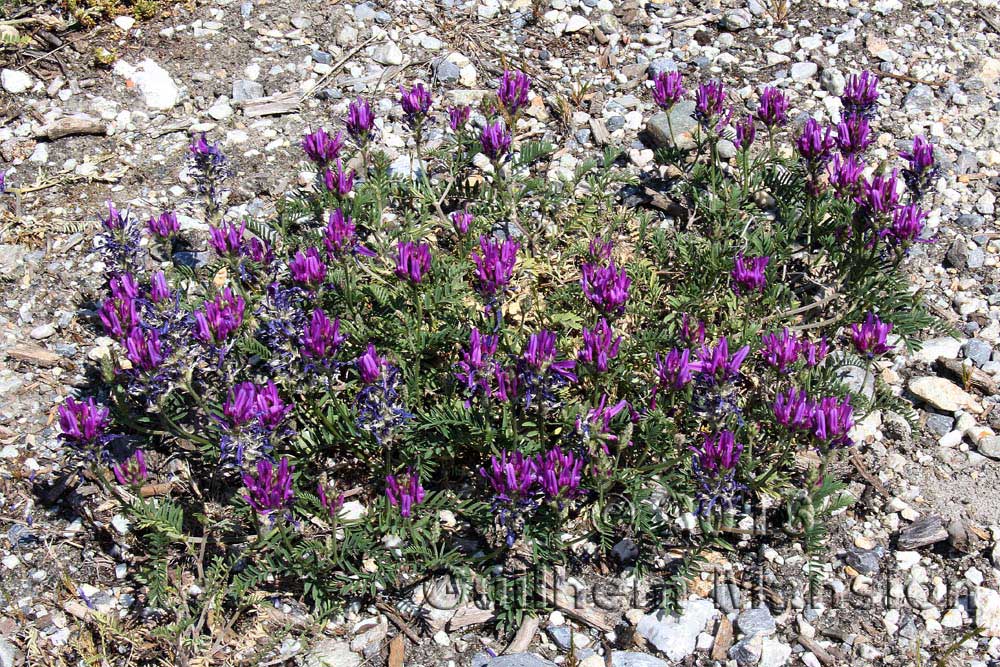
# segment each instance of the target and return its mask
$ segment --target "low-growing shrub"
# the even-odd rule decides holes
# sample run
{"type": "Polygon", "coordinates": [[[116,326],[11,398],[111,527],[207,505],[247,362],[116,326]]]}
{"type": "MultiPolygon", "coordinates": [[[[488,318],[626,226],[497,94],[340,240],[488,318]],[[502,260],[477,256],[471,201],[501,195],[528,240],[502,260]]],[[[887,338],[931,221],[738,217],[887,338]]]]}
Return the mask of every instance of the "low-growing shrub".
{"type": "MultiPolygon", "coordinates": [[[[305,599],[323,614],[350,600],[399,595],[427,573],[516,575],[551,564],[627,566],[649,571],[662,562],[668,543],[687,552],[668,591],[677,592],[706,547],[723,547],[741,534],[732,528],[763,505],[788,510],[771,521],[821,559],[825,518],[847,502],[830,464],[853,443],[852,427],[877,407],[899,406],[880,378],[876,361],[932,323],[899,269],[911,246],[924,240],[921,198],[934,176],[933,148],[920,136],[898,162],[873,168],[864,161],[877,101],[877,81],[867,73],[852,78],[843,97],[845,118],[833,128],[811,120],[793,130],[783,92],[767,87],[755,107],[734,106],[720,81],[703,82],[695,91],[695,129],[660,152],[660,176],[640,182],[620,167],[614,148],[560,179],[546,174],[553,146],[511,136],[530,94],[530,81],[520,72],[505,72],[496,95],[476,106],[443,109],[422,83],[401,91],[401,110],[412,132],[408,168],[398,173],[378,146],[377,122],[366,100],[352,101],[343,131],[315,130],[301,141],[316,181],[281,200],[274,219],[235,218],[225,213],[231,162],[202,135],[189,150],[213,255],[204,265],[173,249],[198,246],[197,235],[182,234],[174,212],[156,212],[147,222],[110,204],[100,241],[107,267],[108,294],[98,311],[102,327],[118,343],[104,363],[98,396],[66,401],[59,413],[65,444],[133,519],[149,605],[169,609],[183,627],[180,572],[204,563],[215,586],[202,604],[231,609],[248,592],[269,591],[305,599]],[[623,564],[612,559],[612,548],[626,537],[639,547],[623,564]],[[861,368],[863,381],[844,385],[846,366],[861,368]],[[634,203],[653,196],[670,216],[634,203]]],[[[688,94],[678,73],[666,73],[653,80],[653,98],[669,115],[688,94]]],[[[541,600],[498,601],[498,620],[508,624],[541,600]]]]}

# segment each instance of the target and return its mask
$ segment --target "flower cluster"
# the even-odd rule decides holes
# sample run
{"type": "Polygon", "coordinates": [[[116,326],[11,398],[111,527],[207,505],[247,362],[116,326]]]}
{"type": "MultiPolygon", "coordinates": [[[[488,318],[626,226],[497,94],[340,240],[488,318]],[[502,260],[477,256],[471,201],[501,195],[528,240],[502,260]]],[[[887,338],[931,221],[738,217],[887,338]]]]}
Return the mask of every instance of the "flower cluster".
{"type": "Polygon", "coordinates": [[[581,286],[585,296],[593,305],[605,314],[619,314],[623,312],[629,295],[628,291],[631,281],[624,269],[618,269],[613,260],[606,265],[599,265],[591,263],[585,263],[581,270],[581,286]]]}
{"type": "Polygon", "coordinates": [[[772,407],[776,421],[790,430],[809,434],[814,439],[817,446],[822,449],[853,446],[853,441],[850,436],[850,432],[854,425],[853,409],[849,398],[824,397],[816,401],[810,400],[805,391],[793,388],[778,395],[772,407]]]}
{"type": "Polygon", "coordinates": [[[781,373],[786,373],[799,360],[803,361],[807,367],[815,367],[823,361],[829,351],[829,347],[825,338],[821,338],[819,342],[813,342],[803,337],[797,336],[786,327],[778,334],[773,333],[763,335],[761,351],[766,363],[781,373]]]}
{"type": "Polygon", "coordinates": [[[263,517],[270,517],[273,522],[272,513],[285,511],[290,513],[294,496],[292,476],[294,469],[287,457],[282,457],[276,468],[271,461],[264,459],[259,460],[256,465],[256,474],[244,473],[242,477],[246,492],[243,497],[254,510],[263,517]]]}
{"type": "Polygon", "coordinates": [[[693,448],[692,468],[698,487],[697,491],[699,503],[698,514],[705,516],[716,510],[726,511],[733,508],[745,487],[735,481],[736,468],[743,451],[743,444],[736,442],[734,432],[727,430],[716,433],[706,433],[700,448],[693,448]]]}
{"type": "Polygon", "coordinates": [[[770,256],[752,257],[747,257],[740,253],[734,259],[735,266],[731,273],[733,292],[739,295],[763,291],[766,285],[766,278],[765,271],[770,261],[770,256]]]}
{"type": "Polygon", "coordinates": [[[425,498],[425,490],[421,485],[419,477],[412,468],[408,468],[404,476],[398,479],[392,475],[386,476],[386,488],[385,492],[390,505],[399,508],[401,517],[411,517],[413,506],[421,503],[425,498]]]}

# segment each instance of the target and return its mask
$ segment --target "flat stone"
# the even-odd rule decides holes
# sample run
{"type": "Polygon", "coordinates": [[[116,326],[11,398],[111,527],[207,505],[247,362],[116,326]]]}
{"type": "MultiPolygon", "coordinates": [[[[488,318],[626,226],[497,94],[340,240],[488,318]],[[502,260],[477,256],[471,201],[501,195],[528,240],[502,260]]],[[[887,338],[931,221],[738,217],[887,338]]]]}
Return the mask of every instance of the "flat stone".
{"type": "Polygon", "coordinates": [[[729,657],[741,665],[755,665],[760,661],[763,650],[763,637],[760,635],[753,635],[738,642],[731,647],[728,653],[729,657]]]}
{"type": "Polygon", "coordinates": [[[307,653],[303,660],[303,667],[358,667],[362,661],[362,657],[351,651],[348,645],[342,641],[327,639],[319,642],[307,653]]]}
{"type": "Polygon", "coordinates": [[[51,323],[47,323],[38,326],[31,330],[30,335],[31,338],[37,340],[42,340],[50,337],[56,333],[55,327],[51,323]]]}
{"type": "MultiPolygon", "coordinates": [[[[667,662],[659,658],[645,654],[633,652],[614,651],[612,654],[612,667],[669,667],[667,662]]],[[[599,664],[605,664],[602,657],[599,664]]]]}
{"type": "Polygon", "coordinates": [[[782,667],[788,664],[792,651],[791,646],[774,638],[764,638],[759,663],[760,667],[782,667]]]}
{"type": "Polygon", "coordinates": [[[546,628],[546,632],[556,645],[563,650],[568,650],[572,643],[572,634],[570,628],[564,625],[559,626],[550,626],[546,628]]]}
{"type": "Polygon", "coordinates": [[[244,102],[265,97],[265,90],[261,84],[251,80],[245,79],[238,79],[233,82],[232,91],[232,102],[244,102]]]}
{"type": "Polygon", "coordinates": [[[179,100],[180,94],[179,88],[165,69],[151,59],[147,58],[136,67],[123,60],[117,61],[114,66],[114,72],[120,76],[132,82],[142,95],[147,107],[158,110],[168,110],[174,107],[179,100]]]}
{"type": "Polygon", "coordinates": [[[504,655],[493,658],[486,663],[484,667],[554,667],[554,663],[551,662],[531,653],[517,653],[515,654],[504,655]]]}
{"type": "Polygon", "coordinates": [[[934,376],[924,376],[910,380],[908,387],[911,392],[930,405],[940,410],[952,412],[974,405],[975,401],[974,397],[947,379],[934,376]]]}
{"type": "Polygon", "coordinates": [[[980,339],[971,339],[962,346],[962,350],[966,359],[971,359],[976,366],[981,368],[985,364],[990,361],[993,350],[992,346],[988,343],[980,339]]]}
{"type": "Polygon", "coordinates": [[[869,399],[873,397],[875,386],[875,379],[874,374],[862,367],[851,365],[845,365],[836,369],[835,376],[844,384],[848,391],[855,395],[861,395],[869,399]]]}
{"type": "Polygon", "coordinates": [[[818,71],[818,67],[816,63],[808,61],[794,63],[790,69],[790,74],[792,79],[798,81],[802,81],[810,79],[814,77],[818,71]]]}
{"type": "Polygon", "coordinates": [[[44,348],[36,345],[22,344],[7,350],[7,355],[14,359],[42,367],[51,367],[57,364],[60,359],[59,355],[44,348]]]}
{"type": "Polygon", "coordinates": [[[387,41],[376,47],[372,55],[373,60],[380,64],[390,66],[396,66],[402,64],[403,60],[403,54],[399,47],[392,41],[387,41]]]}
{"type": "Polygon", "coordinates": [[[718,615],[718,611],[709,600],[695,600],[681,603],[682,611],[680,615],[671,614],[664,610],[660,610],[652,614],[644,615],[639,621],[636,627],[638,634],[650,642],[671,661],[680,661],[693,653],[696,648],[698,634],[705,630],[707,623],[718,615]]]}
{"type": "Polygon", "coordinates": [[[573,14],[566,23],[564,30],[565,33],[573,33],[578,32],[587,28],[590,26],[590,21],[582,15],[573,14]]]}
{"type": "Polygon", "coordinates": [[[764,635],[772,635],[776,630],[776,623],[769,609],[765,607],[761,606],[744,611],[737,616],[736,626],[739,631],[747,636],[751,636],[759,634],[764,635]]]}
{"type": "Polygon", "coordinates": [[[940,357],[951,359],[957,358],[964,342],[963,340],[950,337],[939,337],[923,341],[922,345],[920,350],[913,354],[914,359],[928,363],[933,363],[940,357]]]}
{"type": "Polygon", "coordinates": [[[845,557],[845,562],[859,573],[864,575],[877,574],[880,570],[880,565],[881,555],[874,549],[870,550],[860,549],[851,547],[847,551],[845,557]]]}
{"type": "Polygon", "coordinates": [[[646,130],[656,147],[674,147],[689,148],[694,146],[692,135],[697,123],[693,116],[695,105],[694,100],[681,100],[670,110],[668,123],[668,114],[664,112],[655,113],[647,122],[646,130]],[[671,136],[671,127],[674,132],[671,136]]]}
{"type": "Polygon", "coordinates": [[[907,551],[930,545],[948,539],[948,533],[943,524],[942,518],[937,515],[928,515],[915,521],[899,532],[898,548],[907,551]]]}
{"type": "Polygon", "coordinates": [[[730,31],[738,31],[746,29],[750,27],[752,20],[750,12],[745,9],[734,9],[725,14],[719,24],[722,29],[730,31]]]}
{"type": "Polygon", "coordinates": [[[905,96],[903,102],[904,108],[908,111],[925,111],[929,109],[934,101],[934,94],[932,89],[928,86],[924,84],[916,84],[905,96]]]}
{"type": "Polygon", "coordinates": [[[994,436],[987,436],[980,439],[977,448],[982,455],[995,459],[1000,459],[1000,436],[992,435],[994,436]]]}

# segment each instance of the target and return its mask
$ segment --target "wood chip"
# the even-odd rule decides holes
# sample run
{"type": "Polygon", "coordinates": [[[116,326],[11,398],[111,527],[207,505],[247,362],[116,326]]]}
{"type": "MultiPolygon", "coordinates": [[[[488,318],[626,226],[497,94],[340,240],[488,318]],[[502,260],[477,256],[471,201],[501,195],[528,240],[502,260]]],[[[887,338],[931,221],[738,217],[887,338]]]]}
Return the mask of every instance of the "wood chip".
{"type": "Polygon", "coordinates": [[[813,653],[822,664],[832,667],[836,664],[836,659],[816,641],[800,633],[795,640],[807,650],[813,653]]]}
{"type": "Polygon", "coordinates": [[[300,97],[294,93],[281,93],[270,96],[247,101],[243,105],[243,111],[245,116],[249,118],[273,115],[282,115],[299,111],[300,97]]]}
{"type": "Polygon", "coordinates": [[[711,655],[712,659],[718,661],[727,661],[728,652],[733,642],[733,628],[732,623],[727,616],[723,615],[720,619],[713,644],[711,655]]]}
{"type": "Polygon", "coordinates": [[[483,624],[488,622],[494,618],[494,612],[488,609],[481,609],[473,605],[459,608],[454,616],[447,622],[447,630],[452,631],[466,627],[483,624]]]}
{"type": "Polygon", "coordinates": [[[388,667],[404,667],[404,653],[405,647],[403,635],[397,635],[390,641],[389,648],[388,667]]]}
{"type": "Polygon", "coordinates": [[[57,364],[60,360],[60,356],[40,346],[31,344],[21,344],[7,350],[8,357],[36,365],[42,367],[51,367],[57,364]]]}
{"type": "Polygon", "coordinates": [[[102,120],[84,115],[75,115],[60,118],[41,127],[37,133],[36,137],[43,137],[54,140],[73,135],[107,135],[107,126],[102,120]]]}
{"type": "Polygon", "coordinates": [[[937,366],[958,380],[960,384],[964,384],[967,376],[971,387],[987,395],[995,395],[998,391],[998,386],[995,380],[987,373],[975,367],[966,367],[961,360],[938,357],[937,366]]]}
{"type": "Polygon", "coordinates": [[[603,120],[595,117],[591,117],[590,122],[590,128],[594,139],[597,144],[603,146],[610,143],[610,134],[603,120]]]}

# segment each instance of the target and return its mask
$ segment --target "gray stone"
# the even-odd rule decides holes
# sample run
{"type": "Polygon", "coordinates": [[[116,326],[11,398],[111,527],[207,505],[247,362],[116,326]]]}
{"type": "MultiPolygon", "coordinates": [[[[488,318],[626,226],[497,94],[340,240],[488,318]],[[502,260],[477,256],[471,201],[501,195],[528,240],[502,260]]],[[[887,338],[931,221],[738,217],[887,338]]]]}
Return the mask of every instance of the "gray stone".
{"type": "Polygon", "coordinates": [[[750,12],[744,9],[735,9],[726,13],[720,22],[720,27],[725,30],[734,31],[743,30],[750,27],[752,19],[750,12]]]}
{"type": "Polygon", "coordinates": [[[643,616],[637,624],[636,632],[650,642],[670,660],[676,662],[684,659],[695,651],[698,634],[704,631],[708,622],[717,616],[718,612],[710,600],[695,600],[681,603],[682,611],[680,615],[670,614],[665,609],[643,616]]]}
{"type": "Polygon", "coordinates": [[[744,611],[737,616],[736,626],[739,631],[748,636],[759,635],[772,635],[776,630],[776,623],[770,611],[767,607],[761,606],[744,611]]]}
{"type": "Polygon", "coordinates": [[[632,539],[626,537],[614,546],[612,550],[612,554],[620,564],[628,564],[635,560],[639,554],[639,548],[632,539]]]}
{"type": "Polygon", "coordinates": [[[486,663],[484,667],[554,667],[554,663],[551,662],[531,653],[519,653],[500,656],[493,658],[486,663]]]}
{"type": "Polygon", "coordinates": [[[908,443],[912,436],[912,428],[909,422],[901,415],[895,412],[889,411],[885,411],[882,417],[882,431],[885,436],[891,440],[899,442],[908,443]]]}
{"type": "Polygon", "coordinates": [[[986,363],[990,360],[992,353],[992,346],[984,340],[975,338],[969,340],[963,345],[962,350],[967,359],[971,359],[976,366],[981,368],[986,363]]]}
{"type": "Polygon", "coordinates": [[[835,376],[844,384],[848,391],[855,395],[861,395],[870,399],[874,394],[875,381],[874,374],[869,372],[864,368],[852,365],[846,365],[838,368],[835,372],[835,376]]]}
{"type": "Polygon", "coordinates": [[[242,102],[257,99],[264,97],[264,89],[262,85],[254,81],[243,79],[239,79],[233,82],[232,93],[232,100],[235,102],[242,102]]]}
{"type": "Polygon", "coordinates": [[[928,86],[924,84],[916,84],[905,96],[903,102],[904,108],[908,111],[925,111],[929,109],[934,101],[934,97],[933,90],[928,86]]]}
{"type": "Polygon", "coordinates": [[[313,50],[311,55],[314,61],[320,64],[324,64],[328,65],[332,63],[332,58],[331,54],[325,51],[319,50],[313,50]]]}
{"type": "Polygon", "coordinates": [[[19,663],[20,657],[18,649],[8,640],[0,638],[0,667],[13,667],[19,663]]]}
{"type": "Polygon", "coordinates": [[[442,59],[435,65],[435,75],[437,79],[443,83],[453,83],[458,81],[461,75],[461,69],[454,63],[446,59],[442,59]]]}
{"type": "Polygon", "coordinates": [[[960,226],[972,229],[978,229],[982,227],[985,221],[983,216],[975,213],[959,215],[956,219],[956,223],[960,226]]]}
{"type": "Polygon", "coordinates": [[[354,7],[354,14],[355,18],[361,21],[365,21],[374,19],[376,12],[373,5],[367,2],[359,4],[354,7]]]}
{"type": "Polygon", "coordinates": [[[645,654],[633,652],[613,651],[611,657],[611,661],[612,667],[669,667],[668,663],[661,659],[645,654]]]}
{"type": "Polygon", "coordinates": [[[915,359],[928,363],[933,363],[940,357],[951,359],[957,358],[964,340],[948,337],[939,337],[937,338],[929,339],[923,342],[920,350],[914,353],[915,359]]]}
{"type": "Polygon", "coordinates": [[[647,72],[650,77],[655,77],[663,73],[677,71],[677,66],[673,59],[669,58],[657,58],[651,61],[647,69],[647,72]]]}
{"type": "Polygon", "coordinates": [[[346,642],[331,639],[326,639],[317,643],[306,655],[303,660],[303,667],[358,667],[361,663],[361,656],[352,652],[346,642]]]}
{"type": "Polygon", "coordinates": [[[759,635],[753,635],[742,640],[733,645],[729,651],[729,657],[736,661],[741,665],[755,665],[760,661],[763,649],[763,637],[759,635]]]}
{"type": "Polygon", "coordinates": [[[386,41],[375,48],[372,55],[373,60],[380,64],[388,66],[395,66],[400,65],[403,61],[403,54],[399,47],[392,41],[386,41]]]}
{"type": "Polygon", "coordinates": [[[421,173],[422,165],[416,158],[412,158],[408,155],[401,155],[394,160],[390,165],[388,169],[389,174],[394,177],[415,179],[421,173]]]}
{"type": "Polygon", "coordinates": [[[820,77],[820,81],[824,89],[832,95],[839,96],[843,93],[846,86],[846,79],[842,72],[836,68],[826,67],[823,71],[820,77]]]}
{"type": "Polygon", "coordinates": [[[546,631],[549,636],[558,647],[563,650],[568,650],[572,643],[572,634],[570,628],[566,626],[547,626],[546,631]]]}
{"type": "Polygon", "coordinates": [[[993,435],[981,438],[977,445],[978,451],[983,455],[995,459],[1000,459],[1000,436],[993,435]]]}
{"type": "Polygon", "coordinates": [[[792,652],[791,646],[774,638],[764,638],[759,663],[760,667],[782,667],[788,663],[792,652]]]}
{"type": "Polygon", "coordinates": [[[717,149],[720,160],[728,160],[734,158],[737,153],[736,145],[728,139],[720,139],[717,144],[717,149]]]}
{"type": "Polygon", "coordinates": [[[729,587],[725,582],[714,585],[712,597],[716,604],[723,613],[729,614],[736,610],[736,606],[730,594],[729,587]]]}
{"type": "Polygon", "coordinates": [[[30,333],[30,337],[35,340],[42,340],[50,337],[56,333],[55,327],[50,323],[46,323],[33,328],[30,333]]]}
{"type": "Polygon", "coordinates": [[[865,575],[876,574],[880,571],[880,560],[881,558],[880,549],[865,550],[854,547],[849,547],[845,556],[845,563],[850,566],[860,573],[865,575]]]}
{"type": "Polygon", "coordinates": [[[664,112],[656,113],[647,121],[646,130],[656,147],[690,147],[694,145],[692,134],[697,124],[693,116],[695,105],[694,100],[681,100],[670,111],[668,124],[668,115],[664,112]],[[671,127],[674,132],[671,136],[671,127]]]}
{"type": "Polygon", "coordinates": [[[173,254],[173,261],[177,264],[195,269],[199,269],[207,265],[211,258],[211,254],[207,251],[198,252],[182,251],[173,254]]]}
{"type": "Polygon", "coordinates": [[[807,80],[815,76],[818,70],[818,67],[816,63],[808,61],[794,63],[790,69],[790,75],[793,80],[800,81],[807,80]]]}

